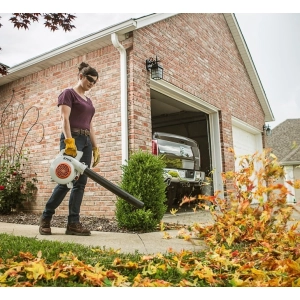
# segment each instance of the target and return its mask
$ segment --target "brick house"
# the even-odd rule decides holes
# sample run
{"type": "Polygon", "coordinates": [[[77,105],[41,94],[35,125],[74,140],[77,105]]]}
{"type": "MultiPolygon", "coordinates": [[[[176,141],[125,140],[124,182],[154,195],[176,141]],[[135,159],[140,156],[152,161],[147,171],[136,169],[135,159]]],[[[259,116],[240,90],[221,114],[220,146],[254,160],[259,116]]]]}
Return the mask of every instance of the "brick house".
{"type": "MultiPolygon", "coordinates": [[[[199,143],[202,159],[202,168],[207,174],[213,170],[213,189],[224,191],[220,173],[234,169],[234,156],[227,150],[233,147],[237,155],[249,153],[262,149],[264,142],[262,132],[264,122],[275,121],[272,112],[234,14],[175,14],[152,14],[136,19],[132,19],[99,31],[10,68],[8,76],[0,77],[0,107],[5,107],[11,99],[24,105],[25,111],[31,109],[22,122],[23,133],[19,135],[24,137],[32,126],[24,144],[25,148],[30,150],[28,168],[37,173],[38,183],[38,192],[36,201],[31,208],[34,212],[41,212],[56,183],[50,180],[49,171],[50,163],[57,154],[60,131],[60,123],[57,105],[57,97],[62,90],[75,84],[77,80],[77,64],[84,60],[99,71],[99,81],[87,95],[93,100],[96,111],[94,122],[101,155],[100,164],[93,170],[109,180],[117,184],[121,177],[121,165],[127,161],[131,152],[140,149],[151,151],[152,131],[167,131],[191,137],[199,143]],[[151,80],[150,73],[146,68],[146,60],[157,56],[163,69],[163,80],[151,80]]],[[[116,196],[89,179],[80,213],[86,215],[113,217],[116,196]]],[[[66,214],[68,209],[67,197],[58,209],[56,214],[66,214]]]]}

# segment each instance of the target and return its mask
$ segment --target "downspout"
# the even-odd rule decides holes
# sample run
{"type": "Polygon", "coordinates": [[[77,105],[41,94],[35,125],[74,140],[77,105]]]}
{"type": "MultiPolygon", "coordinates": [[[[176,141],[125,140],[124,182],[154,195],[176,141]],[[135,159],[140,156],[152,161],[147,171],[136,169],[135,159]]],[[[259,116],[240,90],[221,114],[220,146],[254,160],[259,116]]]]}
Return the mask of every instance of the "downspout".
{"type": "Polygon", "coordinates": [[[127,93],[127,57],[125,48],[121,44],[118,39],[118,35],[115,33],[111,33],[111,39],[113,44],[115,48],[117,48],[120,53],[120,85],[121,93],[120,91],[121,97],[121,135],[122,161],[122,165],[125,165],[128,158],[128,116],[127,93]]]}

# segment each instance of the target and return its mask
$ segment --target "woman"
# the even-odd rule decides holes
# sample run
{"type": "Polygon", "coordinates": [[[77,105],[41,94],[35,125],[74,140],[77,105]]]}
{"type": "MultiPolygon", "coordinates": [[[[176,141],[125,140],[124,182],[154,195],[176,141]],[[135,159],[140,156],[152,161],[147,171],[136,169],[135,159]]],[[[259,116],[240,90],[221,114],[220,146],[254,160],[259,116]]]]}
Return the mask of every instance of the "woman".
{"type": "MultiPolygon", "coordinates": [[[[90,166],[93,153],[93,168],[98,164],[100,157],[96,141],[92,120],[95,110],[91,100],[84,93],[88,91],[95,85],[98,79],[98,72],[87,64],[83,62],[79,65],[78,82],[73,88],[68,88],[61,93],[58,98],[58,103],[62,124],[62,131],[60,139],[60,150],[64,149],[64,154],[69,156],[76,157],[78,151],[82,151],[83,155],[80,161],[90,166]]],[[[78,180],[74,181],[69,200],[69,210],[68,221],[66,230],[66,234],[86,236],[91,234],[89,230],[83,227],[79,220],[80,209],[88,176],[81,174],[78,180]]],[[[61,203],[70,189],[67,185],[58,184],[55,188],[51,196],[47,202],[40,220],[39,233],[42,235],[51,235],[51,230],[50,223],[55,210],[61,203]]]]}

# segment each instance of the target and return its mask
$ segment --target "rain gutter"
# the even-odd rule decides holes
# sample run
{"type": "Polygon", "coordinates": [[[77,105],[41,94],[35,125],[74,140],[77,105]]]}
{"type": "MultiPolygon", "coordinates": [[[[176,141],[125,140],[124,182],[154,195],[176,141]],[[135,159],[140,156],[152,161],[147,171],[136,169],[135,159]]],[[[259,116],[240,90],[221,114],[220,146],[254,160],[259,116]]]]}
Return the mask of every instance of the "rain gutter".
{"type": "Polygon", "coordinates": [[[121,146],[122,152],[122,165],[127,164],[128,158],[128,110],[127,87],[127,60],[126,51],[119,41],[118,36],[115,32],[111,34],[111,39],[114,46],[120,53],[120,77],[121,111],[121,139],[122,148],[121,146]]]}

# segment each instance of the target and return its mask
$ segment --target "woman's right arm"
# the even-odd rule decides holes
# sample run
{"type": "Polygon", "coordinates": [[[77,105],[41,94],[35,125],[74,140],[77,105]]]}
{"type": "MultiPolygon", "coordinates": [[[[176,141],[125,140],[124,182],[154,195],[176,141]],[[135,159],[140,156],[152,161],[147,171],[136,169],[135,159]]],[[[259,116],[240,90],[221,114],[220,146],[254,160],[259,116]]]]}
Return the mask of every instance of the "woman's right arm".
{"type": "Polygon", "coordinates": [[[60,113],[62,124],[62,130],[66,139],[68,138],[72,138],[70,124],[69,119],[71,111],[71,109],[69,106],[65,105],[59,105],[60,113]]]}

